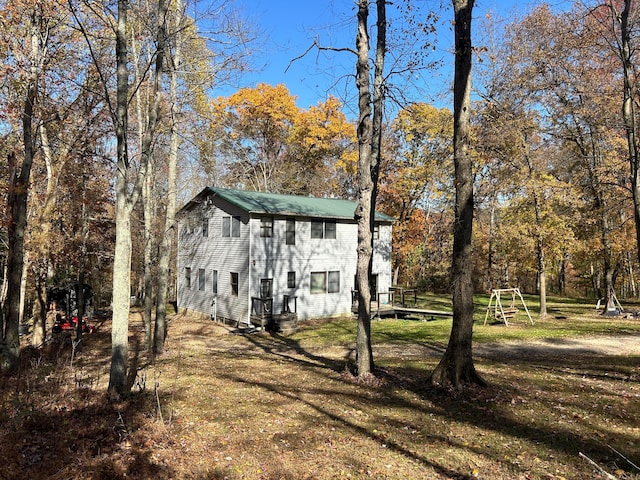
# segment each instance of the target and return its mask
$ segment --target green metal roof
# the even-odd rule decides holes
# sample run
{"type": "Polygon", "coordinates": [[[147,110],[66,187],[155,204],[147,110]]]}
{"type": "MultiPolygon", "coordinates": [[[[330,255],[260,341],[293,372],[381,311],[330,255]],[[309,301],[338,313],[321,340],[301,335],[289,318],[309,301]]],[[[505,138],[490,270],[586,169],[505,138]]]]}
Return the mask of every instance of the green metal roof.
{"type": "MultiPolygon", "coordinates": [[[[356,203],[352,201],[333,198],[318,198],[237,190],[222,188],[206,187],[197,197],[217,196],[245,211],[252,213],[292,216],[300,216],[345,219],[354,219],[356,203]]],[[[384,222],[393,222],[394,218],[376,211],[376,220],[384,222]]]]}

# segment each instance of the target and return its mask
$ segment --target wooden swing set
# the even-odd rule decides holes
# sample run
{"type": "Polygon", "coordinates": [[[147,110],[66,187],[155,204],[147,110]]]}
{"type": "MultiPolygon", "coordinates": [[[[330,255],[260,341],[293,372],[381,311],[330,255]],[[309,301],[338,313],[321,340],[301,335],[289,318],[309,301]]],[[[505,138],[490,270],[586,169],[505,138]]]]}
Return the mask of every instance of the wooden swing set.
{"type": "Polygon", "coordinates": [[[492,311],[495,320],[504,322],[507,327],[509,325],[508,320],[516,316],[519,310],[516,304],[516,296],[519,299],[527,315],[532,326],[534,323],[525,302],[519,289],[520,288],[508,288],[506,289],[493,289],[487,309],[484,321],[484,325],[486,325],[489,315],[492,311]],[[506,309],[502,302],[502,296],[510,296],[510,305],[506,309]]]}

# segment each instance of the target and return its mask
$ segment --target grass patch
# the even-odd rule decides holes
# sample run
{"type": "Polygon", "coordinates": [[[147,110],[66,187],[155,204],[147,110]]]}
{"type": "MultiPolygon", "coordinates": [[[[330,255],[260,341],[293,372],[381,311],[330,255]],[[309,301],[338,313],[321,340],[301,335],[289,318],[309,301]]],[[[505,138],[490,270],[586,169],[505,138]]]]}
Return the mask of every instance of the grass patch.
{"type": "MultiPolygon", "coordinates": [[[[109,331],[101,329],[85,339],[84,347],[71,366],[68,347],[63,343],[25,359],[20,377],[2,378],[0,444],[6,453],[0,478],[103,479],[137,478],[172,479],[474,479],[597,479],[605,476],[582,457],[582,453],[618,479],[640,479],[640,472],[622,457],[640,463],[640,354],[607,355],[570,349],[514,350],[510,348],[556,339],[563,347],[581,339],[640,333],[639,321],[593,317],[588,304],[580,317],[539,321],[533,326],[475,325],[476,366],[491,387],[458,393],[432,388],[427,380],[447,341],[452,321],[381,320],[372,324],[377,376],[364,382],[351,377],[355,323],[354,319],[308,322],[295,335],[231,335],[220,325],[183,316],[172,317],[165,356],[140,370],[134,397],[123,405],[111,406],[104,400],[108,377],[109,331]]],[[[133,316],[132,335],[143,333],[137,317],[133,316]]]]}

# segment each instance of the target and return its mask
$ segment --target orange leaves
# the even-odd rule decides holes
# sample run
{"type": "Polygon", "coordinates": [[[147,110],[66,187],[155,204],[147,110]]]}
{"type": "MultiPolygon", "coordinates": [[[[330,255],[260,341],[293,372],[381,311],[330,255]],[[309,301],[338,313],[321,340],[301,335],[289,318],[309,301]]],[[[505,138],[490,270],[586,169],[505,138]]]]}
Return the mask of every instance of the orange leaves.
{"type": "Polygon", "coordinates": [[[212,113],[211,131],[217,148],[228,160],[228,171],[227,182],[249,184],[258,189],[290,192],[321,193],[308,190],[322,187],[327,194],[327,188],[333,189],[338,182],[331,182],[341,171],[348,169],[352,161],[346,153],[350,151],[355,137],[354,128],[341,111],[342,104],[333,97],[306,110],[299,109],[296,104],[296,98],[290,94],[285,85],[258,84],[255,88],[243,88],[229,97],[216,99],[211,105],[212,113]],[[323,183],[313,179],[323,178],[323,183]]]}
{"type": "Polygon", "coordinates": [[[297,111],[294,98],[283,84],[272,86],[265,84],[259,84],[254,88],[244,88],[227,98],[219,98],[214,104],[217,113],[225,112],[227,115],[231,115],[237,124],[237,128],[244,131],[248,135],[283,135],[292,123],[297,111]]]}

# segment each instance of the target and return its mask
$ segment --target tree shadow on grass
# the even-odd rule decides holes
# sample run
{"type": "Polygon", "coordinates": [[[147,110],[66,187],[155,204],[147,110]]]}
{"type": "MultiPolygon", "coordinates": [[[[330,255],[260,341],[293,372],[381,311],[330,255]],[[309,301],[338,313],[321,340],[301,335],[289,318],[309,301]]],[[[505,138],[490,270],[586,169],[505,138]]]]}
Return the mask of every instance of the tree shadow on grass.
{"type": "MultiPolygon", "coordinates": [[[[585,406],[576,394],[576,384],[591,379],[608,382],[617,381],[638,381],[631,370],[629,357],[609,357],[595,358],[581,352],[575,355],[564,354],[559,357],[547,357],[540,355],[520,358],[511,366],[515,369],[524,368],[522,382],[539,382],[525,387],[516,382],[508,383],[499,381],[489,389],[473,389],[460,393],[433,387],[427,382],[428,372],[418,367],[387,366],[376,371],[380,383],[368,386],[381,395],[365,401],[383,404],[388,407],[420,409],[392,392],[399,387],[415,394],[429,405],[434,405],[433,412],[447,421],[460,423],[503,435],[508,438],[518,438],[531,445],[538,445],[569,458],[577,458],[582,451],[599,463],[606,464],[612,462],[611,452],[602,436],[588,420],[577,413],[564,415],[563,411],[584,410],[585,406]],[[537,402],[548,412],[558,412],[557,420],[529,417],[516,408],[518,403],[537,402]],[[541,373],[557,376],[560,380],[553,382],[526,378],[541,373]],[[535,397],[530,396],[535,389],[535,397]]],[[[330,359],[318,353],[312,353],[302,347],[298,341],[282,336],[255,336],[247,339],[266,354],[293,361],[304,367],[323,367],[335,372],[344,371],[345,361],[330,359]]],[[[284,397],[303,402],[334,421],[339,421],[347,428],[376,440],[381,440],[375,433],[352,422],[347,418],[328,411],[320,404],[316,404],[279,385],[266,382],[257,382],[258,386],[284,397]]],[[[399,453],[424,464],[454,478],[465,478],[463,473],[447,471],[431,459],[416,455],[401,445],[390,444],[399,453]]],[[[500,460],[502,453],[480,446],[464,446],[477,454],[500,460]]],[[[632,445],[637,441],[632,432],[627,433],[618,431],[615,435],[615,445],[632,445]]],[[[507,365],[512,358],[496,352],[489,358],[484,356],[477,365],[487,361],[507,365]]],[[[592,389],[594,398],[607,395],[607,386],[592,389]]],[[[228,379],[238,382],[245,382],[240,376],[228,379]]],[[[435,441],[451,442],[451,438],[439,438],[435,441]]],[[[636,426],[639,422],[630,421],[630,427],[636,426]]]]}
{"type": "Polygon", "coordinates": [[[271,355],[305,364],[311,367],[319,367],[327,368],[336,372],[344,371],[348,366],[351,356],[351,350],[347,349],[347,355],[342,359],[333,359],[323,355],[316,354],[301,346],[299,341],[277,333],[271,333],[267,335],[261,333],[245,335],[247,341],[265,353],[271,355]]]}
{"type": "MultiPolygon", "coordinates": [[[[387,449],[433,470],[446,478],[458,480],[472,480],[475,476],[448,467],[424,456],[418,455],[405,446],[372,429],[363,427],[351,419],[345,414],[337,414],[323,405],[319,398],[328,395],[341,395],[345,396],[345,392],[334,392],[324,389],[317,389],[305,387],[304,391],[305,395],[296,387],[289,387],[270,382],[253,380],[249,382],[244,378],[234,375],[222,375],[226,380],[241,384],[245,383],[253,388],[258,387],[291,401],[302,403],[329,421],[336,423],[356,436],[366,437],[382,445],[387,449]],[[313,401],[306,398],[311,392],[311,397],[318,398],[318,401],[313,401]]],[[[317,417],[309,418],[308,429],[318,422],[317,417]]],[[[443,437],[433,436],[432,441],[444,441],[443,437]]],[[[365,401],[371,401],[371,399],[358,398],[354,397],[354,400],[365,401]]]]}
{"type": "MultiPolygon", "coordinates": [[[[610,441],[623,449],[637,444],[637,437],[632,429],[640,427],[640,405],[629,404],[630,397],[625,393],[619,394],[614,392],[613,383],[620,381],[619,375],[610,375],[606,372],[628,371],[630,363],[636,362],[626,357],[604,357],[581,362],[574,371],[567,372],[567,363],[580,360],[564,357],[532,360],[511,365],[514,370],[522,369],[522,374],[517,381],[503,382],[493,377],[494,384],[487,389],[473,388],[460,392],[435,387],[424,381],[424,371],[415,368],[387,369],[385,375],[393,377],[393,381],[438,407],[440,415],[452,422],[460,422],[511,437],[519,438],[533,445],[544,445],[547,449],[572,458],[578,458],[580,453],[586,453],[599,464],[609,464],[614,468],[625,460],[611,453],[610,441]],[[606,403],[595,407],[611,411],[610,418],[627,428],[602,432],[590,421],[589,408],[595,408],[585,402],[585,395],[580,389],[588,388],[587,403],[591,397],[594,405],[601,401],[606,403]],[[535,415],[539,405],[552,416],[546,418],[535,415]],[[625,415],[616,407],[616,403],[629,405],[625,415]],[[596,386],[583,384],[593,378],[601,382],[596,386]],[[526,404],[537,404],[535,408],[526,409],[526,404]]],[[[632,459],[640,453],[635,445],[635,451],[632,459]]],[[[482,368],[482,363],[476,362],[476,367],[482,368]]],[[[602,411],[593,413],[602,416],[602,411]]]]}

